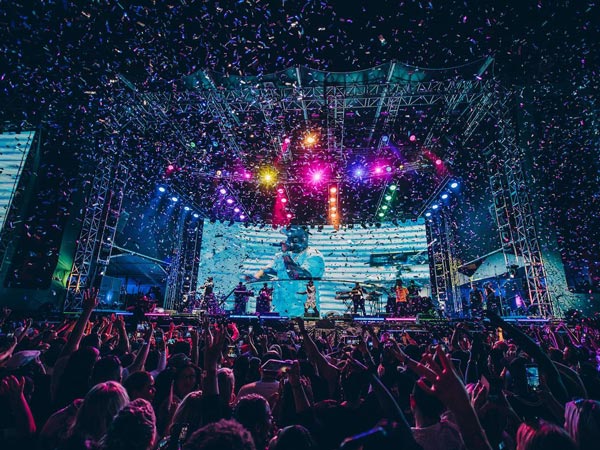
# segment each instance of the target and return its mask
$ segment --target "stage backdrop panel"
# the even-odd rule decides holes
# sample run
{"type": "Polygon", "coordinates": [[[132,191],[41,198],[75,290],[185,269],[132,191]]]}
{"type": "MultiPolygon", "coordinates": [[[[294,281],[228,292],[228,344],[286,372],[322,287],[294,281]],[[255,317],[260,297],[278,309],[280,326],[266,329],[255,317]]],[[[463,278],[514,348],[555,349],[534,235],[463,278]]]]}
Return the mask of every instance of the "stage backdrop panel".
{"type": "MultiPolygon", "coordinates": [[[[383,223],[380,227],[363,228],[359,225],[337,231],[327,225],[320,231],[316,228],[307,228],[309,235],[309,247],[319,250],[323,256],[325,268],[322,278],[316,282],[319,300],[318,305],[321,315],[329,313],[344,314],[349,306],[341,300],[336,300],[336,292],[349,291],[357,280],[369,291],[379,293],[372,298],[380,298],[379,306],[374,302],[367,302],[367,313],[374,313],[378,307],[382,310],[397,278],[401,278],[406,285],[413,279],[421,288],[421,296],[429,295],[429,269],[425,228],[424,222],[420,220],[397,225],[383,223]]],[[[240,280],[257,295],[264,282],[245,282],[246,276],[252,276],[272,261],[274,256],[280,249],[278,244],[287,239],[281,229],[275,230],[270,227],[246,227],[238,223],[231,225],[205,221],[203,233],[198,284],[198,290],[209,276],[214,277],[215,291],[222,300],[230,293],[240,280]]],[[[274,310],[284,316],[298,315],[299,309],[291,304],[292,299],[284,300],[274,295],[274,310]]],[[[289,283],[296,283],[299,290],[303,290],[306,281],[274,281],[268,283],[277,290],[289,283]]],[[[233,295],[229,295],[225,303],[226,309],[233,309],[233,295]]],[[[256,296],[249,301],[248,312],[254,312],[256,296]]]]}

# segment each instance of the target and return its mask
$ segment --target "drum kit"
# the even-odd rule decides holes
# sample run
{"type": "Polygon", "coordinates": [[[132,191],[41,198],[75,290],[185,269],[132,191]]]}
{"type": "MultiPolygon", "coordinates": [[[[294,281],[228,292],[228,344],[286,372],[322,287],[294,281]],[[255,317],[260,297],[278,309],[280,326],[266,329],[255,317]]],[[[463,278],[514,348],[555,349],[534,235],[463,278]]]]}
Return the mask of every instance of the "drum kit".
{"type": "MultiPolygon", "coordinates": [[[[363,286],[372,286],[373,290],[365,290],[364,298],[366,303],[366,308],[371,316],[387,315],[392,316],[397,316],[398,314],[395,296],[393,292],[380,285],[375,285],[363,284],[363,286]],[[384,295],[387,299],[385,306],[383,302],[384,295]]],[[[409,296],[405,308],[400,314],[402,316],[415,316],[421,313],[429,313],[434,309],[434,305],[430,297],[422,297],[418,296],[409,296]]],[[[346,308],[346,314],[351,314],[353,311],[353,304],[351,295],[351,291],[336,291],[336,300],[341,300],[346,308]]]]}

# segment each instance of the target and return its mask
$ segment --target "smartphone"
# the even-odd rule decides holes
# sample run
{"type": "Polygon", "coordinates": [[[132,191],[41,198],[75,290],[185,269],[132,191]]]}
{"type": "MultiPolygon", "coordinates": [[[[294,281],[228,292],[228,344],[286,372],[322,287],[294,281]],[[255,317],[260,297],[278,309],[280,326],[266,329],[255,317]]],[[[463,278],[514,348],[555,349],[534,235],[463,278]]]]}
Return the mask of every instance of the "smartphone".
{"type": "Polygon", "coordinates": [[[539,371],[538,366],[533,364],[528,364],[530,365],[526,365],[526,374],[528,387],[533,391],[535,391],[539,389],[540,382],[539,377],[539,371]]]}
{"type": "Polygon", "coordinates": [[[345,336],[344,339],[344,344],[347,345],[357,345],[359,342],[359,337],[357,336],[345,336]]]}
{"type": "Polygon", "coordinates": [[[146,331],[147,329],[147,324],[141,323],[137,325],[137,331],[146,331]]]}
{"type": "Polygon", "coordinates": [[[228,348],[227,357],[230,358],[237,358],[237,347],[234,345],[229,345],[228,348]]]}

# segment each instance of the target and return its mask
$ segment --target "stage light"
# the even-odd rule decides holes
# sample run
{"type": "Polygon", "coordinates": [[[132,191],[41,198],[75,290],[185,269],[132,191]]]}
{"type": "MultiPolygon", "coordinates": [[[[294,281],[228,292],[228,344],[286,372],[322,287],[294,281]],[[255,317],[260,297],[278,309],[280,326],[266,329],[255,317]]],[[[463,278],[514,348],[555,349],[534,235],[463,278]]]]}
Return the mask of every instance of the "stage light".
{"type": "Polygon", "coordinates": [[[389,139],[389,138],[387,135],[383,135],[381,138],[381,140],[383,143],[387,143],[389,139]]]}
{"type": "Polygon", "coordinates": [[[219,190],[220,194],[225,195],[227,192],[225,188],[222,188],[219,190]]]}
{"type": "Polygon", "coordinates": [[[378,166],[378,167],[375,168],[374,171],[375,174],[380,174],[384,171],[383,170],[382,168],[378,166]]]}
{"type": "Polygon", "coordinates": [[[390,201],[392,200],[392,196],[390,195],[386,195],[385,198],[386,201],[390,201]]]}
{"type": "Polygon", "coordinates": [[[285,144],[289,144],[291,143],[291,139],[288,137],[287,136],[284,140],[285,144]]]}
{"type": "Polygon", "coordinates": [[[281,198],[281,203],[285,203],[283,204],[287,203],[287,199],[285,198],[281,198]]]}
{"type": "Polygon", "coordinates": [[[322,171],[317,171],[313,173],[312,172],[311,178],[314,183],[318,183],[319,182],[322,180],[323,175],[322,171]]]}
{"type": "Polygon", "coordinates": [[[335,187],[331,187],[330,189],[330,193],[333,194],[337,193],[337,188],[335,187]]]}
{"type": "Polygon", "coordinates": [[[316,142],[316,138],[313,134],[309,133],[307,135],[304,140],[305,144],[311,146],[315,144],[316,142]]]}
{"type": "Polygon", "coordinates": [[[329,202],[332,203],[336,203],[337,199],[334,197],[330,197],[329,202]]]}
{"type": "Polygon", "coordinates": [[[432,207],[432,209],[436,210],[436,208],[437,210],[439,206],[437,204],[433,204],[432,207]]]}
{"type": "Polygon", "coordinates": [[[176,202],[178,201],[178,197],[174,196],[172,198],[171,196],[171,201],[176,202]]]}
{"type": "Polygon", "coordinates": [[[338,215],[334,212],[331,212],[331,217],[335,217],[338,215]]]}
{"type": "Polygon", "coordinates": [[[426,212],[425,215],[426,217],[430,217],[431,216],[431,212],[426,212]]]}
{"type": "Polygon", "coordinates": [[[270,185],[275,183],[276,182],[277,174],[275,170],[271,168],[266,168],[261,171],[260,175],[260,179],[263,184],[265,184],[270,185]]]}
{"type": "Polygon", "coordinates": [[[444,193],[444,195],[443,193],[441,197],[444,201],[445,200],[448,198],[448,194],[444,193]]]}
{"type": "Polygon", "coordinates": [[[285,216],[289,219],[293,218],[292,217],[292,214],[289,213],[285,216]]]}
{"type": "Polygon", "coordinates": [[[170,163],[167,167],[168,172],[169,171],[173,171],[175,168],[175,166],[171,164],[170,163]]]}
{"type": "Polygon", "coordinates": [[[364,174],[364,172],[363,168],[359,167],[354,170],[354,176],[357,178],[361,178],[364,174]]]}
{"type": "Polygon", "coordinates": [[[458,183],[456,182],[452,182],[450,185],[450,186],[452,189],[456,189],[458,187],[458,183]]]}
{"type": "Polygon", "coordinates": [[[229,197],[226,201],[226,203],[230,205],[234,203],[234,200],[230,198],[229,197]]]}
{"type": "Polygon", "coordinates": [[[436,165],[440,165],[442,164],[442,160],[440,159],[436,159],[435,163],[436,165]]]}
{"type": "Polygon", "coordinates": [[[386,172],[390,173],[392,170],[393,169],[389,166],[386,167],[386,172]]]}
{"type": "Polygon", "coordinates": [[[197,213],[195,213],[194,212],[193,217],[197,219],[198,217],[199,219],[199,214],[197,213]]]}
{"type": "Polygon", "coordinates": [[[331,211],[337,211],[337,207],[333,206],[331,207],[331,211]]]}
{"type": "Polygon", "coordinates": [[[238,217],[242,220],[246,219],[245,218],[245,216],[246,215],[242,214],[238,217]]]}
{"type": "Polygon", "coordinates": [[[282,188],[278,188],[277,192],[279,193],[277,194],[284,194],[284,189],[282,188]]]}
{"type": "Polygon", "coordinates": [[[412,142],[416,141],[416,136],[414,135],[410,135],[409,137],[409,141],[412,142]]]}
{"type": "Polygon", "coordinates": [[[383,210],[387,210],[388,208],[388,206],[387,205],[383,205],[382,208],[383,210]]]}
{"type": "Polygon", "coordinates": [[[397,188],[398,187],[394,184],[393,184],[389,186],[389,188],[391,191],[395,191],[397,188]]]}
{"type": "Polygon", "coordinates": [[[239,213],[240,211],[241,210],[237,207],[234,208],[234,213],[239,213]]]}
{"type": "Polygon", "coordinates": [[[158,188],[159,192],[164,193],[166,190],[166,188],[162,186],[161,186],[158,188]]]}
{"type": "Polygon", "coordinates": [[[189,211],[192,209],[188,206],[185,206],[184,209],[185,211],[189,211]]]}
{"type": "Polygon", "coordinates": [[[251,173],[249,172],[245,172],[244,174],[244,178],[246,179],[250,179],[251,177],[251,173]]]}
{"type": "Polygon", "coordinates": [[[377,215],[380,217],[384,217],[385,214],[382,212],[377,215]]]}

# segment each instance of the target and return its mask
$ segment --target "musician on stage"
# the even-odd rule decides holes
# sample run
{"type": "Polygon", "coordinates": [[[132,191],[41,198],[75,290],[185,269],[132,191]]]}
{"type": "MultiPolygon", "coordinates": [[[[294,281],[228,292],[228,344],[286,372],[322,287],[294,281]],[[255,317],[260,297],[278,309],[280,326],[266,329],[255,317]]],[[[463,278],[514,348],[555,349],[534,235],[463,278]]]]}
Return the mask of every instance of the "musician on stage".
{"type": "Polygon", "coordinates": [[[247,303],[250,296],[254,294],[250,291],[244,286],[242,282],[239,283],[234,290],[233,295],[234,293],[234,304],[233,313],[240,315],[246,314],[247,303]]]}
{"type": "Polygon", "coordinates": [[[202,305],[203,303],[203,308],[207,310],[209,314],[215,313],[217,306],[214,294],[214,286],[213,277],[208,277],[206,281],[201,288],[203,289],[203,298],[202,305]]]}
{"type": "Polygon", "coordinates": [[[256,304],[256,313],[258,314],[267,313],[271,312],[271,304],[272,300],[273,288],[270,288],[266,282],[263,286],[259,292],[256,304]]]}
{"type": "Polygon", "coordinates": [[[409,311],[408,310],[408,300],[409,290],[403,286],[403,283],[401,279],[397,279],[394,289],[396,300],[396,313],[398,317],[403,317],[407,315],[409,311]]]}
{"type": "Polygon", "coordinates": [[[304,316],[308,316],[309,309],[313,309],[315,318],[319,316],[316,301],[316,294],[317,290],[312,279],[306,284],[306,290],[298,293],[307,296],[306,300],[304,304],[304,316]]]}
{"type": "Polygon", "coordinates": [[[471,292],[469,293],[470,311],[470,315],[472,318],[479,319],[483,316],[483,302],[484,296],[482,292],[477,285],[472,285],[471,292]]]}
{"type": "Polygon", "coordinates": [[[486,308],[488,311],[492,311],[498,315],[502,315],[502,310],[499,296],[497,296],[494,288],[492,283],[487,283],[484,287],[485,298],[486,302],[486,308]]]}
{"type": "Polygon", "coordinates": [[[363,316],[366,316],[364,292],[358,281],[356,282],[350,293],[353,304],[353,313],[357,315],[359,308],[362,312],[363,316]]]}

